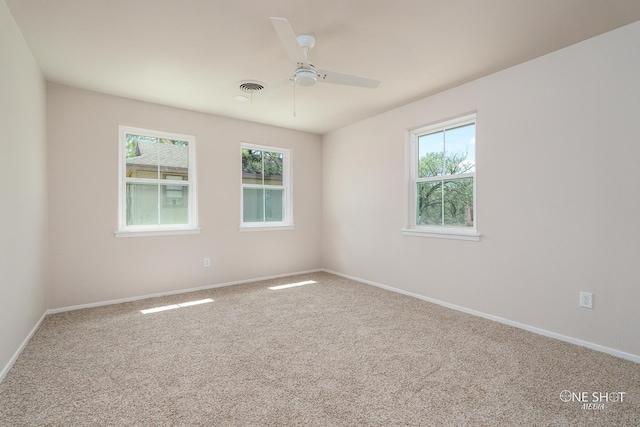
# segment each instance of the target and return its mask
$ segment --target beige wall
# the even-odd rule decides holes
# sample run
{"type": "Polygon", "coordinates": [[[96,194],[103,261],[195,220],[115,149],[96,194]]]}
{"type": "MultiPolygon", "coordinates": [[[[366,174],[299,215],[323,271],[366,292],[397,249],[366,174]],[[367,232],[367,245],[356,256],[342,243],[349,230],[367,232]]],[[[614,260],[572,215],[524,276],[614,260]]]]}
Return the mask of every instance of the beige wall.
{"type": "Polygon", "coordinates": [[[640,22],[557,52],[330,133],[323,138],[323,264],[326,269],[398,289],[640,357],[640,177],[640,119],[640,55],[640,22]],[[477,168],[478,226],[483,240],[473,242],[402,236],[406,202],[404,131],[411,128],[467,113],[477,109],[477,168]],[[594,308],[590,310],[577,306],[580,290],[594,292],[594,308]]]}
{"type": "Polygon", "coordinates": [[[2,185],[0,207],[0,381],[6,373],[14,356],[46,311],[47,200],[46,187],[46,117],[45,82],[4,1],[0,1],[0,178],[2,185]]]}
{"type": "Polygon", "coordinates": [[[310,270],[321,269],[321,136],[104,95],[49,83],[47,92],[49,121],[48,127],[50,224],[50,309],[102,302],[310,270]],[[117,222],[117,172],[118,124],[196,135],[200,234],[154,237],[114,238],[117,222]],[[293,190],[295,231],[240,232],[240,141],[293,149],[293,190]],[[202,261],[206,257],[211,258],[211,267],[205,268],[202,261]]]}

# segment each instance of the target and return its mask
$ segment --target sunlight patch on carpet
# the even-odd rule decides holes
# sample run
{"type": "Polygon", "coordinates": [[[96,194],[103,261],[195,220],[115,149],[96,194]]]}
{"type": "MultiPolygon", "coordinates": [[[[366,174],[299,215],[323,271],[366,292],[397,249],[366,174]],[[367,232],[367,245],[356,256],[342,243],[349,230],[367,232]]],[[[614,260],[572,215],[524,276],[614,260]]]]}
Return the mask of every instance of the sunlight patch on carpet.
{"type": "Polygon", "coordinates": [[[314,284],[318,282],[311,280],[307,280],[309,281],[305,281],[288,284],[270,287],[267,289],[274,290],[278,290],[295,287],[302,286],[310,284],[314,284]]]}
{"type": "Polygon", "coordinates": [[[205,299],[186,302],[185,303],[175,304],[157,307],[152,308],[143,310],[139,310],[144,314],[147,314],[159,312],[174,309],[191,306],[203,304],[213,302],[213,300],[209,298],[205,299]]]}

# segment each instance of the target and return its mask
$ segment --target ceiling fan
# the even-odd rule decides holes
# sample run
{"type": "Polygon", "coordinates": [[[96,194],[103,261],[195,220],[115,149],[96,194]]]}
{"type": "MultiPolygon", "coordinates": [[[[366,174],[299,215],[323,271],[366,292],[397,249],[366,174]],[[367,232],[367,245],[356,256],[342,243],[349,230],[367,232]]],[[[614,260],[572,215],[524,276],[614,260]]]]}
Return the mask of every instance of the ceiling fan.
{"type": "Polygon", "coordinates": [[[308,54],[316,44],[315,36],[304,34],[296,36],[291,26],[286,18],[270,17],[271,21],[282,44],[290,60],[296,64],[296,68],[292,77],[296,85],[305,86],[312,86],[317,82],[337,84],[367,88],[376,88],[380,83],[380,81],[350,75],[316,68],[308,59],[308,54]]]}

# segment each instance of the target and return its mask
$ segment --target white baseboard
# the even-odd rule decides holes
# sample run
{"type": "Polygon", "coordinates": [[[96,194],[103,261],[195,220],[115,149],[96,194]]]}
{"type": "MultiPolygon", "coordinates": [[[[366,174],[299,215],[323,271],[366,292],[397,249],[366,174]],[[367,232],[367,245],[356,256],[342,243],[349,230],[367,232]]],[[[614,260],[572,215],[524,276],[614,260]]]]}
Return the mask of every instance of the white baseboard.
{"type": "Polygon", "coordinates": [[[317,270],[312,270],[268,276],[257,278],[240,280],[231,282],[220,283],[216,284],[193,288],[177,290],[126,298],[79,305],[52,309],[48,310],[46,314],[52,314],[88,308],[117,304],[158,297],[181,294],[216,288],[236,285],[241,284],[274,279],[324,271],[321,269],[315,269],[317,270]]]}
{"type": "Polygon", "coordinates": [[[473,315],[494,321],[558,340],[581,346],[608,354],[640,364],[640,356],[607,347],[597,344],[560,334],[535,327],[474,310],[417,294],[389,286],[344,274],[326,269],[322,271],[332,274],[394,292],[413,297],[458,311],[473,315]]]}
{"type": "Polygon", "coordinates": [[[47,314],[46,311],[41,317],[21,344],[7,364],[0,373],[0,383],[2,382],[28,343],[40,326],[45,318],[47,314]]]}
{"type": "Polygon", "coordinates": [[[313,273],[322,271],[394,292],[417,298],[429,302],[462,312],[484,318],[558,340],[585,347],[637,363],[640,363],[640,356],[596,344],[524,324],[449,303],[367,280],[326,269],[304,271],[222,283],[200,287],[140,296],[94,303],[80,305],[47,310],[33,328],[7,364],[0,373],[0,383],[4,379],[27,344],[40,326],[47,315],[63,312],[134,301],[151,298],[192,292],[209,289],[292,276],[313,273]]]}

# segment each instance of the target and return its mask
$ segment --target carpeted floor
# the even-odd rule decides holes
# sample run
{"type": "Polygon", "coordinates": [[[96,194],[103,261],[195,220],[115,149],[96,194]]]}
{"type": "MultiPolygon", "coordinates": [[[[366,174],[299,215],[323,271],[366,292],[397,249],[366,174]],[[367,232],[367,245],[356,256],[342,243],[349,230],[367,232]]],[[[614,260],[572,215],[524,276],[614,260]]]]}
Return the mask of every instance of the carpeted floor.
{"type": "Polygon", "coordinates": [[[0,426],[289,426],[390,426],[479,425],[558,426],[640,426],[640,365],[624,360],[325,273],[310,274],[51,315],[47,317],[0,386],[0,426]],[[212,302],[145,314],[139,310],[206,299],[212,302]],[[269,287],[305,281],[316,282],[273,291],[269,287]],[[593,393],[606,398],[610,401],[593,403],[593,393]],[[591,404],[593,409],[585,409],[578,398],[591,404]]]}

